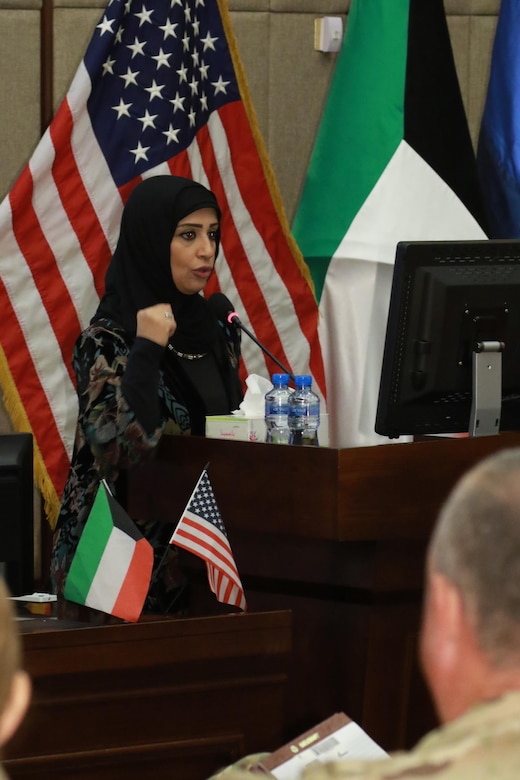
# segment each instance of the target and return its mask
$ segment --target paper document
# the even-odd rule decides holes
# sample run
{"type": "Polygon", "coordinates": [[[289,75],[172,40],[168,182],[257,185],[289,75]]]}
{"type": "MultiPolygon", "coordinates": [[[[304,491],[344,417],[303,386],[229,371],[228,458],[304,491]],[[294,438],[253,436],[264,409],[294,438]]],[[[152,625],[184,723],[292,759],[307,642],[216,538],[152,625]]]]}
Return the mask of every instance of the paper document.
{"type": "Polygon", "coordinates": [[[53,594],[35,592],[31,594],[21,596],[11,597],[12,600],[24,602],[39,603],[44,603],[53,602],[57,601],[57,596],[53,594]]]}
{"type": "Polygon", "coordinates": [[[374,741],[370,738],[362,728],[343,713],[338,713],[263,759],[258,766],[259,769],[270,772],[278,780],[293,780],[299,777],[303,769],[314,763],[321,763],[329,761],[355,759],[367,760],[384,758],[389,755],[374,741]]]}

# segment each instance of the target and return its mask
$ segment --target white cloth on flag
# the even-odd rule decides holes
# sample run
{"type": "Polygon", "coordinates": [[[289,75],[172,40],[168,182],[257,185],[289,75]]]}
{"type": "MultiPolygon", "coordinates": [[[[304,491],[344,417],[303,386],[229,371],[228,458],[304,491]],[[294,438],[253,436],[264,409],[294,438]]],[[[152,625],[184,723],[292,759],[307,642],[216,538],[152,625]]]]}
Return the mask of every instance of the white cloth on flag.
{"type": "MultiPolygon", "coordinates": [[[[374,430],[395,252],[398,241],[486,239],[486,235],[461,201],[437,174],[406,142],[402,141],[342,240],[329,266],[320,303],[320,318],[319,332],[326,371],[329,410],[334,419],[331,433],[333,446],[366,446],[390,442],[374,430]]],[[[408,441],[409,437],[401,437],[397,442],[408,441]]]]}

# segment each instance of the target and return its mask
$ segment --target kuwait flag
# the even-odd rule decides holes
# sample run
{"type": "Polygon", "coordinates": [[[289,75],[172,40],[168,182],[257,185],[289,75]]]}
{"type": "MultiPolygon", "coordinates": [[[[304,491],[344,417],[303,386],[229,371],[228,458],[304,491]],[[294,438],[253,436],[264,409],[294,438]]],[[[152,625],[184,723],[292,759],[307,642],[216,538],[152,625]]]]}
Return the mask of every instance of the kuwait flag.
{"type": "Polygon", "coordinates": [[[353,0],[348,17],[346,36],[338,58],[292,231],[313,275],[321,313],[319,332],[325,368],[332,445],[342,447],[370,445],[389,441],[374,432],[384,340],[396,245],[399,240],[452,240],[485,239],[483,209],[479,193],[475,158],[457,79],[442,0],[353,0]]]}
{"type": "Polygon", "coordinates": [[[64,593],[66,599],[113,615],[134,623],[139,619],[150,584],[153,564],[153,548],[137,529],[134,523],[112,496],[103,480],[99,485],[95,500],[81,537],[67,577],[64,593]]]}
{"type": "Polygon", "coordinates": [[[487,207],[491,238],[520,238],[520,11],[518,0],[502,0],[498,20],[492,57],[488,91],[481,125],[477,157],[482,188],[487,207]]]}

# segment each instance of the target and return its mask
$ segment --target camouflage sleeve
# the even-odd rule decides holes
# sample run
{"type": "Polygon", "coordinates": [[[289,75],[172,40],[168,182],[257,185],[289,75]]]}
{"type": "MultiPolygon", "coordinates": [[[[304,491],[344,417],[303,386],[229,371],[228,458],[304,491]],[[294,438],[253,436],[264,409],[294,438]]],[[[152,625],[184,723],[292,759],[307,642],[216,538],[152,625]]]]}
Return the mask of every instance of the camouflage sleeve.
{"type": "Polygon", "coordinates": [[[264,752],[263,753],[251,754],[242,758],[235,763],[224,768],[207,780],[251,780],[255,777],[266,779],[273,776],[264,772],[259,773],[255,770],[260,760],[270,754],[264,752]]]}
{"type": "MultiPolygon", "coordinates": [[[[325,763],[310,767],[302,774],[301,780],[382,780],[389,777],[390,770],[392,770],[391,778],[395,778],[393,772],[396,768],[393,761],[385,759],[384,761],[366,762],[368,761],[338,761],[325,763]]],[[[396,780],[400,775],[395,775],[396,780]]]]}
{"type": "MultiPolygon", "coordinates": [[[[376,760],[339,760],[327,763],[316,763],[304,770],[296,780],[518,780],[520,776],[520,691],[515,690],[503,697],[474,706],[462,717],[430,732],[411,751],[393,753],[387,758],[376,760]]],[[[253,774],[240,770],[236,764],[223,776],[223,780],[250,780],[253,774]]],[[[259,778],[266,775],[254,775],[259,778]]]]}

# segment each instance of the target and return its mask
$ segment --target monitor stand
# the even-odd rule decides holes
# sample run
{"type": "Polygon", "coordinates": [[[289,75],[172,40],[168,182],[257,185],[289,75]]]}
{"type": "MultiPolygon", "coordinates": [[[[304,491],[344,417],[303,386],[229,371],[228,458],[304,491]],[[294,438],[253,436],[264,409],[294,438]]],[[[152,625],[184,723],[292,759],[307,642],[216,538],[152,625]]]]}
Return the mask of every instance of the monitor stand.
{"type": "Polygon", "coordinates": [[[482,341],[477,343],[473,352],[472,389],[472,404],[470,416],[469,436],[481,436],[498,435],[500,426],[502,391],[502,353],[505,343],[497,341],[482,341]]]}

